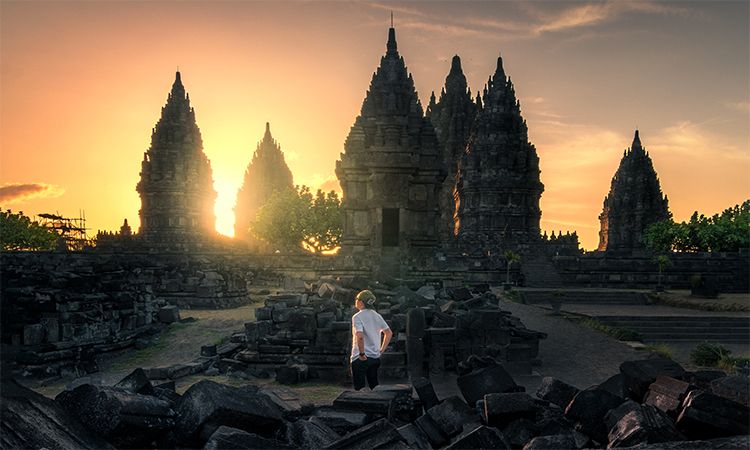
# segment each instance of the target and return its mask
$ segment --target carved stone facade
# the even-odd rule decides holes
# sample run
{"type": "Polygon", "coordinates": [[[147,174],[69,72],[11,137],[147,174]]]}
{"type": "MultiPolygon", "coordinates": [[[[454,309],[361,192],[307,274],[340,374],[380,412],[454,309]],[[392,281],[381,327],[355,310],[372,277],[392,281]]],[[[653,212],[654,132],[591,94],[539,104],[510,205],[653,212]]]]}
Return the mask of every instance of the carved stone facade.
{"type": "Polygon", "coordinates": [[[423,113],[412,78],[398,52],[394,28],[390,28],[386,54],[382,57],[380,66],[374,74],[359,115],[356,119],[345,142],[345,149],[336,165],[336,173],[343,191],[344,221],[341,252],[345,255],[356,254],[400,258],[416,254],[423,250],[434,250],[439,244],[438,233],[439,213],[438,198],[444,176],[440,152],[433,126],[423,113]]]}
{"type": "Polygon", "coordinates": [[[463,247],[479,250],[491,249],[539,239],[541,210],[539,204],[544,187],[540,180],[539,160],[535,148],[528,140],[527,125],[520,112],[520,104],[516,99],[513,84],[505,74],[501,58],[498,58],[497,69],[485,88],[467,149],[461,156],[456,177],[458,238],[463,247]]]}
{"type": "Polygon", "coordinates": [[[293,188],[293,178],[290,170],[286,163],[279,144],[274,140],[270,131],[270,126],[267,122],[263,139],[259,142],[245,173],[243,185],[238,192],[235,210],[235,239],[252,242],[256,241],[249,232],[250,223],[254,220],[258,211],[274,192],[293,188]]]}
{"type": "Polygon", "coordinates": [[[449,245],[454,241],[456,230],[455,216],[456,212],[456,197],[455,184],[459,161],[466,148],[478,108],[472,99],[470,90],[461,67],[461,60],[457,54],[452,59],[451,68],[437,103],[433,92],[426,113],[433,125],[442,151],[444,168],[448,174],[443,182],[440,195],[440,235],[444,246],[449,245]]]}
{"type": "Polygon", "coordinates": [[[628,251],[643,248],[642,233],[650,224],[671,218],[666,195],[662,194],[659,181],[651,159],[641,143],[637,129],[631,148],[627,149],[612,180],[610,190],[603,203],[603,210],[600,216],[600,233],[599,251],[628,251]]]}
{"type": "Polygon", "coordinates": [[[211,164],[203,151],[202,138],[195,119],[195,113],[181,81],[181,74],[177,71],[175,80],[160,118],[152,132],[151,147],[144,153],[139,182],[136,188],[141,198],[140,218],[141,222],[139,234],[141,238],[157,243],[180,242],[190,242],[197,236],[215,236],[214,203],[217,195],[213,187],[211,164]]]}

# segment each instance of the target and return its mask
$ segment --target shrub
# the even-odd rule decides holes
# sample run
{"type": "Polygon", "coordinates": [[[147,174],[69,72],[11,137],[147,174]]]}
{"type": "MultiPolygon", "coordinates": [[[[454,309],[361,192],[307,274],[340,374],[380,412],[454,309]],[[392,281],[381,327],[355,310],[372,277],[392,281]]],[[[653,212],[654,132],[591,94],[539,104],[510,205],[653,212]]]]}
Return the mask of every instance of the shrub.
{"type": "Polygon", "coordinates": [[[661,356],[669,359],[673,359],[674,353],[673,349],[668,344],[662,343],[656,343],[654,344],[650,344],[646,346],[647,349],[661,356]]]}
{"type": "Polygon", "coordinates": [[[731,352],[725,347],[719,344],[714,344],[706,342],[702,342],[696,346],[696,348],[691,352],[690,357],[691,361],[699,366],[710,367],[717,367],[721,359],[729,357],[731,352]]]}

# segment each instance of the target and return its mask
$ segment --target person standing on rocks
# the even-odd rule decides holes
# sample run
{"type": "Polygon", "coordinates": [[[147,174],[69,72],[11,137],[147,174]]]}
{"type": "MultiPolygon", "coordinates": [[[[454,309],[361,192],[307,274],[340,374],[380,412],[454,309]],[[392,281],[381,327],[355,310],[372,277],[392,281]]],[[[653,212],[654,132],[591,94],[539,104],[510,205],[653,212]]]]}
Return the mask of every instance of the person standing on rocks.
{"type": "Polygon", "coordinates": [[[363,290],[356,295],[355,306],[359,311],[352,317],[352,336],[351,369],[354,389],[359,390],[368,385],[373,390],[378,384],[378,370],[380,366],[380,357],[389,344],[393,334],[389,326],[380,314],[374,308],[377,302],[376,296],[369,290],[363,290]],[[383,337],[381,342],[381,333],[383,337]]]}

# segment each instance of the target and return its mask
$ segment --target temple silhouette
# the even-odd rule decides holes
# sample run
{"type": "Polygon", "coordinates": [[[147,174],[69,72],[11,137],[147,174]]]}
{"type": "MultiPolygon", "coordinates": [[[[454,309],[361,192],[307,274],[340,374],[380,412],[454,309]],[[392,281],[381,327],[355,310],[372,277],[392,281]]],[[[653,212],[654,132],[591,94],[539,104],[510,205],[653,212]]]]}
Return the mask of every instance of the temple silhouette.
{"type": "MultiPolygon", "coordinates": [[[[390,26],[384,53],[366,92],[359,115],[354,120],[335,168],[343,193],[343,235],[341,241],[342,266],[354,267],[367,259],[377,269],[399,274],[406,267],[428,266],[440,255],[470,255],[489,258],[511,248],[527,256],[527,276],[550,271],[549,257],[581,254],[577,233],[542,233],[540,199],[545,187],[540,178],[539,157],[528,137],[528,129],[510,77],[506,75],[501,57],[482,91],[473,96],[456,54],[438,98],[433,91],[426,111],[422,106],[411,74],[398,50],[395,27],[390,26]]],[[[131,245],[138,243],[160,248],[187,249],[203,245],[215,237],[213,205],[217,195],[212,186],[211,165],[203,151],[201,135],[179,72],[153,132],[151,145],[145,154],[137,190],[141,198],[141,228],[137,234],[121,233],[131,245]]],[[[652,162],[636,133],[632,146],[626,151],[604,202],[598,251],[627,253],[644,249],[641,234],[648,225],[670,217],[667,200],[662,194],[652,162]]],[[[293,187],[293,177],[268,123],[249,164],[235,204],[235,237],[253,251],[269,250],[248,231],[259,208],[274,192],[293,187]]],[[[117,241],[121,234],[102,233],[102,242],[105,246],[117,241]]]]}

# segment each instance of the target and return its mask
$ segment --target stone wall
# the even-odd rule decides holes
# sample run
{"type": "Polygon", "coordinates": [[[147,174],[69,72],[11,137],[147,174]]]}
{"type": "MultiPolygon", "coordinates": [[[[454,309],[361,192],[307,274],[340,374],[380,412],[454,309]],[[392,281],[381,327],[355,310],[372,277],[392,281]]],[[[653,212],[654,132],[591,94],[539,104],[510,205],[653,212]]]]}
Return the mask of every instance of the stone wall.
{"type": "MultiPolygon", "coordinates": [[[[566,286],[577,287],[630,288],[647,289],[655,288],[658,283],[658,267],[652,254],[639,253],[616,255],[606,252],[590,252],[580,257],[562,256],[555,258],[555,265],[566,286]]],[[[735,253],[674,253],[669,255],[672,265],[664,268],[662,282],[665,287],[676,289],[691,289],[691,278],[698,275],[709,280],[718,288],[719,292],[750,292],[749,270],[750,260],[748,250],[735,253]]]]}

